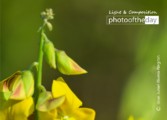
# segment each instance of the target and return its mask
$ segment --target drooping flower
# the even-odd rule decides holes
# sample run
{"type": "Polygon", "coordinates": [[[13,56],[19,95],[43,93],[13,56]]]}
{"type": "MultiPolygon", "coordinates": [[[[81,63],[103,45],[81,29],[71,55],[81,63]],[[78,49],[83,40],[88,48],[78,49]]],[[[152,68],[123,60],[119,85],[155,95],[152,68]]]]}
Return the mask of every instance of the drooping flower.
{"type": "Polygon", "coordinates": [[[63,51],[59,50],[56,50],[56,55],[57,61],[56,59],[58,69],[62,74],[69,75],[73,75],[84,74],[88,72],[82,68],[71,58],[63,51]]]}
{"type": "Polygon", "coordinates": [[[95,118],[95,111],[93,109],[89,108],[84,108],[80,107],[82,106],[82,101],[79,100],[79,99],[72,91],[68,86],[63,79],[63,78],[59,77],[61,78],[57,78],[59,79],[53,81],[52,88],[53,97],[56,98],[64,95],[65,96],[65,100],[61,106],[57,109],[58,114],[57,119],[62,120],[94,120],[95,118]]]}

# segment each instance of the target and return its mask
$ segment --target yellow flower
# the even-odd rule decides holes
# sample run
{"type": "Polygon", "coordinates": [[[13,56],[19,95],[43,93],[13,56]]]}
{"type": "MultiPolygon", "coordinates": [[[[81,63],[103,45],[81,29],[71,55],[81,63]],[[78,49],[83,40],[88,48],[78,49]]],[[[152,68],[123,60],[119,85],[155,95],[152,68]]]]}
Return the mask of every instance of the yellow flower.
{"type": "Polygon", "coordinates": [[[61,106],[57,109],[58,114],[57,119],[60,120],[94,120],[95,118],[95,111],[93,109],[87,108],[80,108],[81,105],[82,107],[82,103],[79,99],[72,91],[64,81],[61,77],[59,78],[58,79],[53,81],[52,88],[52,93],[54,98],[57,98],[61,96],[65,96],[65,100],[61,106]]]}
{"type": "Polygon", "coordinates": [[[4,80],[0,82],[0,120],[27,120],[28,116],[32,114],[34,109],[34,107],[33,98],[31,97],[34,91],[34,81],[32,73],[29,71],[22,71],[24,72],[18,71],[9,77],[4,80]]]}
{"type": "MultiPolygon", "coordinates": [[[[34,109],[34,106],[33,99],[34,98],[30,97],[26,99],[21,101],[15,100],[9,100],[5,103],[3,103],[7,105],[2,108],[0,106],[0,120],[29,120],[27,119],[28,117],[28,116],[32,114],[34,109]]],[[[1,100],[0,102],[2,102],[1,100]]]]}

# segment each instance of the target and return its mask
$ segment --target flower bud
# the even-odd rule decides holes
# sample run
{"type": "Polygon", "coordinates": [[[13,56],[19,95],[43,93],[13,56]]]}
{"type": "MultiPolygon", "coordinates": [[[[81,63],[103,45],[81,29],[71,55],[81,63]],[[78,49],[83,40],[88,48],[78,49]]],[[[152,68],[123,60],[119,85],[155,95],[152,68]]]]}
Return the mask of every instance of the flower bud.
{"type": "Polygon", "coordinates": [[[52,94],[50,93],[52,92],[41,92],[38,99],[36,107],[39,111],[44,112],[49,111],[55,109],[61,105],[62,105],[63,101],[64,103],[65,97],[66,96],[62,96],[58,98],[53,98],[52,94]]]}
{"type": "Polygon", "coordinates": [[[49,31],[52,31],[53,27],[51,23],[50,22],[46,22],[47,28],[48,26],[49,31]]]}
{"type": "Polygon", "coordinates": [[[57,50],[56,52],[57,62],[57,66],[60,72],[66,75],[74,75],[87,73],[87,71],[82,68],[73,60],[63,51],[57,50]]]}
{"type": "Polygon", "coordinates": [[[2,100],[3,99],[8,100],[8,99],[21,100],[26,98],[32,96],[32,95],[34,91],[34,81],[32,73],[30,71],[26,71],[20,72],[22,71],[18,71],[12,75],[4,80],[0,82],[0,91],[1,97],[3,96],[2,100]]]}
{"type": "Polygon", "coordinates": [[[47,40],[44,44],[44,49],[43,47],[44,55],[46,61],[50,66],[51,67],[55,69],[56,69],[56,61],[55,56],[56,58],[55,53],[55,49],[53,43],[51,41],[47,40]]]}

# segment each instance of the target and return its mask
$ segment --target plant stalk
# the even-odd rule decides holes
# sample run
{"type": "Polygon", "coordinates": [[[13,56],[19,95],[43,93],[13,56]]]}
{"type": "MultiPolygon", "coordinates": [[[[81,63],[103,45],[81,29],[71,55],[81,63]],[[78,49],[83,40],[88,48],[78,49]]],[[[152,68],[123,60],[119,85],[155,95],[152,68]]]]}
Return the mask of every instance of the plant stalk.
{"type": "MultiPolygon", "coordinates": [[[[43,34],[44,32],[45,31],[41,30],[41,35],[40,46],[39,50],[38,65],[37,80],[36,82],[35,80],[35,106],[36,106],[39,95],[41,91],[42,81],[42,72],[43,58],[43,50],[44,38],[43,34]]],[[[35,109],[35,120],[38,120],[38,114],[36,108],[35,109]]]]}

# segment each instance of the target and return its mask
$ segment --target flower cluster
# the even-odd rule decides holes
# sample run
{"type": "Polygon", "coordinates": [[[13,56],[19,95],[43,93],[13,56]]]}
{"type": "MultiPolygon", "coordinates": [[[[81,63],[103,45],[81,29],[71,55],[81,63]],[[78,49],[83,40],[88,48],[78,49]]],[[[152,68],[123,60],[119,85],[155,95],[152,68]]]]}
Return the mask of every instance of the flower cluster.
{"type": "Polygon", "coordinates": [[[48,28],[51,32],[52,28],[52,24],[48,21],[54,19],[54,17],[53,10],[51,9],[46,9],[46,11],[43,11],[41,14],[42,20],[43,18],[44,23],[42,27],[44,27],[46,24],[48,28]]]}
{"type": "Polygon", "coordinates": [[[30,115],[33,114],[34,110],[36,109],[38,110],[39,120],[90,120],[94,120],[95,115],[95,111],[93,109],[87,108],[80,108],[81,105],[82,107],[82,103],[80,100],[72,91],[61,77],[60,77],[56,80],[53,81],[52,86],[52,92],[46,91],[41,92],[38,99],[36,106],[33,100],[32,95],[34,91],[33,87],[34,81],[33,77],[30,71],[24,71],[22,72],[18,71],[12,75],[8,78],[0,82],[0,94],[1,92],[0,101],[1,105],[0,108],[0,112],[1,120],[27,120],[30,115]]]}
{"type": "MultiPolygon", "coordinates": [[[[42,84],[42,66],[43,56],[50,67],[54,69],[58,69],[60,73],[67,75],[77,75],[87,73],[87,71],[82,68],[71,58],[67,55],[64,51],[56,49],[54,45],[47,37],[44,31],[44,26],[41,27],[41,41],[39,55],[39,61],[34,64],[37,68],[37,73],[32,72],[32,70],[18,71],[13,74],[9,77],[5,79],[0,82],[0,120],[28,120],[32,119],[39,120],[95,120],[95,111],[90,108],[86,108],[82,107],[82,102],[73,92],[69,87],[63,78],[61,77],[53,81],[51,91],[47,91],[42,84]],[[37,78],[33,77],[37,75],[37,78]]],[[[51,9],[47,9],[46,12],[42,13],[44,20],[44,25],[51,24],[47,21],[53,18],[53,13],[51,9]]]]}

